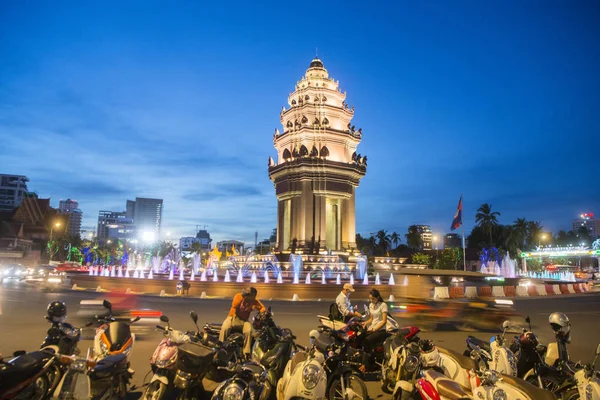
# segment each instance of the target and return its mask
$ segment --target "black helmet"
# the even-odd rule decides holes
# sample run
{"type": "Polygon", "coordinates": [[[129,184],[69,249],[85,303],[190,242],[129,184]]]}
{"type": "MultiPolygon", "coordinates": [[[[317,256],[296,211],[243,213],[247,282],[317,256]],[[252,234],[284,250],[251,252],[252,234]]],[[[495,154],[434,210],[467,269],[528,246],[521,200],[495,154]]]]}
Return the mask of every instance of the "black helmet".
{"type": "Polygon", "coordinates": [[[49,321],[54,322],[63,322],[66,317],[67,313],[67,309],[65,303],[60,301],[53,301],[48,305],[47,310],[47,317],[49,321]]]}

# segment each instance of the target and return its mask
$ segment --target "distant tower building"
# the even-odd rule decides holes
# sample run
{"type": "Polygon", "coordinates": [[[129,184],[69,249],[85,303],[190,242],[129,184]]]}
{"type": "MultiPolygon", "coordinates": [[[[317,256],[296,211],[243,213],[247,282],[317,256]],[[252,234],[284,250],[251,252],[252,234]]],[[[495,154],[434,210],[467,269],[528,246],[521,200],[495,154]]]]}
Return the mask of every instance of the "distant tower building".
{"type": "Polygon", "coordinates": [[[433,237],[431,229],[429,225],[416,225],[419,232],[422,240],[423,246],[422,250],[432,250],[432,247],[433,237]]]}
{"type": "Polygon", "coordinates": [[[579,229],[583,227],[587,230],[588,234],[593,241],[598,238],[600,234],[600,219],[596,219],[593,213],[585,213],[580,215],[580,218],[573,220],[572,226],[574,234],[578,234],[579,229]]]}
{"type": "Polygon", "coordinates": [[[81,225],[83,216],[82,212],[79,208],[78,202],[74,200],[69,199],[65,200],[60,200],[59,207],[59,213],[69,216],[69,222],[67,234],[74,237],[80,237],[81,231],[81,225]]]}
{"type": "Polygon", "coordinates": [[[444,236],[444,248],[449,248],[462,247],[462,243],[461,238],[458,234],[453,233],[449,233],[444,236]]]}
{"type": "Polygon", "coordinates": [[[27,184],[29,180],[26,176],[16,175],[0,174],[0,211],[11,211],[19,206],[22,203],[24,196],[28,193],[27,184]]]}
{"type": "Polygon", "coordinates": [[[277,154],[277,162],[269,158],[268,174],[274,185],[278,203],[277,250],[282,251],[291,249],[294,241],[297,249],[304,252],[326,248],[335,251],[348,251],[356,248],[355,191],[366,172],[367,157],[355,153],[362,137],[362,129],[355,130],[351,123],[354,113],[354,108],[345,103],[346,93],[339,90],[339,83],[330,77],[321,60],[315,58],[288,98],[289,109],[283,108],[280,115],[283,131],[276,130],[273,139],[277,154]]]}
{"type": "Polygon", "coordinates": [[[146,235],[152,234],[154,238],[158,239],[160,236],[162,222],[163,204],[163,199],[140,198],[136,198],[134,206],[132,201],[128,200],[125,215],[129,216],[132,210],[134,214],[133,221],[135,223],[138,234],[143,237],[146,235]]]}

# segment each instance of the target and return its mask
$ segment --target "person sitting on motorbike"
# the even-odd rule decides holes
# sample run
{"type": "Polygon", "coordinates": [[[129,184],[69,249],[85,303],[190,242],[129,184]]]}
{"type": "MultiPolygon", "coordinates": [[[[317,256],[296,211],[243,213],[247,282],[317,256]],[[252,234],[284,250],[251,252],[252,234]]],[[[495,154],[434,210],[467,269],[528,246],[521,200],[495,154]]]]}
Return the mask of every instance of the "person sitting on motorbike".
{"type": "Polygon", "coordinates": [[[256,299],[257,291],[254,287],[250,287],[235,295],[233,299],[231,308],[227,317],[224,321],[221,328],[219,339],[222,343],[227,338],[232,328],[241,327],[244,338],[244,347],[243,351],[246,358],[249,358],[251,351],[252,325],[248,322],[251,312],[255,309],[261,312],[266,312],[266,308],[260,301],[256,299]]]}
{"type": "Polygon", "coordinates": [[[344,320],[346,322],[353,317],[361,317],[360,313],[354,311],[350,302],[349,297],[351,293],[355,291],[352,284],[347,283],[342,286],[344,287],[336,299],[336,304],[338,309],[344,320]]]}
{"type": "Polygon", "coordinates": [[[361,342],[364,353],[363,365],[361,365],[360,370],[365,372],[369,354],[373,352],[379,344],[383,343],[386,337],[386,328],[388,312],[388,307],[377,289],[372,289],[369,293],[369,318],[362,323],[363,328],[367,329],[367,331],[361,342]]]}

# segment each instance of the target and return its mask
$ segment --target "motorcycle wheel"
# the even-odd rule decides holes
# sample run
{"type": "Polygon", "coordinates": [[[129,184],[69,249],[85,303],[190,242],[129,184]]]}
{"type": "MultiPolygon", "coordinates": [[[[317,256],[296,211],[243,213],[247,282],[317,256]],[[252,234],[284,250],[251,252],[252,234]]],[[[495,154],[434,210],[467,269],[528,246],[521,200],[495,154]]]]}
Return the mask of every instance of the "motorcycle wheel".
{"type": "Polygon", "coordinates": [[[575,387],[567,391],[563,394],[560,397],[561,400],[578,400],[580,399],[580,395],[578,390],[577,387],[575,387]]]}
{"type": "Polygon", "coordinates": [[[142,397],[143,400],[157,400],[162,399],[165,395],[167,391],[167,386],[163,383],[159,381],[154,381],[147,387],[142,397]]]}
{"type": "Polygon", "coordinates": [[[19,393],[15,398],[15,400],[42,400],[46,398],[49,390],[50,385],[48,380],[46,376],[40,376],[32,383],[26,388],[19,393]]]}
{"type": "Polygon", "coordinates": [[[204,398],[202,389],[196,388],[189,388],[184,390],[177,396],[177,400],[201,400],[204,398]]]}
{"type": "Polygon", "coordinates": [[[363,380],[359,376],[349,374],[340,378],[336,378],[330,386],[328,400],[367,400],[368,398],[367,388],[363,380]],[[344,386],[347,393],[350,388],[354,392],[354,396],[350,396],[346,393],[342,393],[342,383],[341,379],[344,379],[344,386]]]}

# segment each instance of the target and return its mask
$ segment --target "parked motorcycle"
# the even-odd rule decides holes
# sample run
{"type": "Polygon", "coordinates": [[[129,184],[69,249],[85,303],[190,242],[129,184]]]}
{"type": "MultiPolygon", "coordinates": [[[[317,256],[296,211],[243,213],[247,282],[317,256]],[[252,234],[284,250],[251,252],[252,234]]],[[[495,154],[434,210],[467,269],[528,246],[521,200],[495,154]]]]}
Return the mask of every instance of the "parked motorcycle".
{"type": "Polygon", "coordinates": [[[259,363],[267,369],[268,382],[272,388],[276,388],[278,380],[282,377],[286,366],[292,355],[292,353],[296,348],[295,340],[296,338],[289,329],[285,328],[282,329],[276,326],[272,318],[272,313],[270,308],[265,312],[257,316],[261,321],[254,324],[262,326],[258,331],[257,336],[252,349],[252,361],[259,363]]]}
{"type": "Polygon", "coordinates": [[[191,341],[189,334],[171,328],[168,317],[163,314],[159,319],[168,325],[165,327],[157,325],[157,329],[162,331],[165,337],[161,341],[152,355],[150,362],[153,375],[148,386],[143,395],[143,399],[149,399],[157,400],[163,398],[167,392],[170,385],[172,385],[175,377],[178,352],[178,347],[183,344],[191,341]]]}
{"type": "Polygon", "coordinates": [[[579,368],[575,373],[574,377],[577,387],[566,392],[562,397],[563,399],[568,400],[582,399],[591,400],[600,400],[600,373],[595,370],[595,364],[600,353],[600,343],[596,349],[594,359],[592,363],[579,368]]]}
{"type": "Polygon", "coordinates": [[[51,384],[48,375],[55,366],[57,362],[59,355],[50,351],[41,350],[28,353],[24,351],[18,351],[13,354],[14,357],[8,361],[0,358],[0,400],[10,399],[19,400],[41,400],[47,397],[48,392],[51,388],[51,384]]]}
{"type": "Polygon", "coordinates": [[[219,369],[228,371],[234,375],[220,384],[215,390],[211,398],[213,400],[228,400],[232,399],[239,400],[268,400],[272,391],[272,387],[269,382],[268,371],[262,364],[253,361],[241,363],[226,367],[219,367],[219,369]]]}
{"type": "Polygon", "coordinates": [[[54,392],[54,398],[78,400],[89,399],[124,399],[127,393],[130,380],[133,376],[134,372],[130,367],[129,357],[133,349],[135,339],[135,335],[131,333],[130,326],[141,318],[136,317],[128,323],[115,320],[112,315],[112,304],[104,299],[103,306],[108,310],[108,314],[97,318],[100,324],[94,339],[93,349],[88,349],[86,357],[70,356],[64,356],[60,358],[61,364],[68,366],[68,371],[64,374],[58,386],[54,392]]]}
{"type": "Polygon", "coordinates": [[[320,335],[319,331],[313,330],[309,333],[310,337],[310,348],[307,349],[299,345],[295,346],[301,350],[296,352],[288,362],[285,368],[283,376],[279,381],[277,385],[277,400],[296,400],[301,399],[314,400],[325,399],[327,392],[327,377],[324,367],[325,357],[315,346],[316,340],[320,335]]]}
{"type": "Polygon", "coordinates": [[[529,324],[529,329],[523,328],[522,332],[519,336],[515,336],[513,342],[510,346],[510,350],[514,353],[517,358],[517,377],[522,378],[540,362],[544,362],[544,358],[547,350],[546,346],[540,344],[538,338],[532,331],[530,318],[529,316],[524,320],[529,324]]]}
{"type": "Polygon", "coordinates": [[[481,350],[476,354],[481,355],[475,359],[480,369],[485,370],[489,369],[511,376],[517,376],[517,359],[513,353],[506,345],[506,341],[505,336],[507,329],[511,326],[508,320],[502,324],[503,330],[502,335],[498,337],[493,335],[490,339],[489,344],[487,342],[469,335],[466,341],[467,345],[467,349],[464,354],[469,356],[476,347],[481,350]]]}

